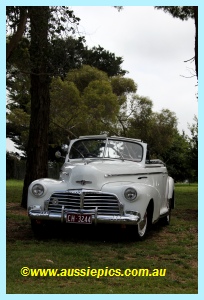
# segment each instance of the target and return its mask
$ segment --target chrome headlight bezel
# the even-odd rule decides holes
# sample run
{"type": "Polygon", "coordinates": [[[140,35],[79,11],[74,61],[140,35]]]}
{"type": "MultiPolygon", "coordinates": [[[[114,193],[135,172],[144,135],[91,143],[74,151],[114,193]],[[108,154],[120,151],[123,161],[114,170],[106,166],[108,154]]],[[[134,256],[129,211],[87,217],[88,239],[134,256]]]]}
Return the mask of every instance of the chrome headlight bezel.
{"type": "Polygon", "coordinates": [[[136,200],[137,198],[137,193],[136,189],[135,189],[131,187],[127,188],[124,192],[124,195],[125,199],[129,201],[130,202],[132,202],[136,200]]]}
{"type": "Polygon", "coordinates": [[[35,184],[34,184],[31,190],[33,195],[37,198],[38,198],[42,197],[45,193],[45,188],[42,184],[38,183],[37,183],[35,184]]]}

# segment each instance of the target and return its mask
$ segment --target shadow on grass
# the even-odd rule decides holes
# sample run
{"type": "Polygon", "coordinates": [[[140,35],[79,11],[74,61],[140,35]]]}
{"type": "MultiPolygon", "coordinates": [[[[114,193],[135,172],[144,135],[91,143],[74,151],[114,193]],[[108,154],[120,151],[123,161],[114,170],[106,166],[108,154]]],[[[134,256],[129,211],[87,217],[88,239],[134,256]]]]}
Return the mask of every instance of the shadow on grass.
{"type": "MultiPolygon", "coordinates": [[[[93,243],[97,242],[102,243],[132,243],[138,241],[135,233],[137,229],[136,226],[127,226],[125,229],[118,225],[98,224],[97,226],[93,225],[69,224],[63,224],[56,222],[50,222],[45,226],[36,234],[33,233],[29,219],[26,211],[17,204],[10,204],[7,207],[7,242],[13,242],[27,240],[33,241],[34,240],[48,241],[57,240],[66,242],[81,243],[93,243]]],[[[176,218],[185,220],[197,220],[197,210],[186,209],[184,210],[174,210],[173,214],[176,218]]],[[[166,228],[159,222],[152,226],[151,230],[149,231],[145,240],[150,240],[157,236],[165,231],[168,235],[168,225],[166,228]]]]}

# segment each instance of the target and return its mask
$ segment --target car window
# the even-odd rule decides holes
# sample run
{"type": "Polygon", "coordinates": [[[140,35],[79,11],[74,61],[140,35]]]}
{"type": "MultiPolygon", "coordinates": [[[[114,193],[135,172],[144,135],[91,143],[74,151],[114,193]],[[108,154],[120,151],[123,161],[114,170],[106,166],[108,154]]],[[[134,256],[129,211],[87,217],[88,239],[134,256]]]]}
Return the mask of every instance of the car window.
{"type": "Polygon", "coordinates": [[[105,139],[89,139],[91,140],[85,139],[87,140],[79,140],[74,143],[71,148],[69,155],[69,159],[86,158],[105,158],[131,160],[138,161],[138,162],[142,160],[143,153],[143,149],[141,145],[137,143],[127,141],[111,139],[103,140],[105,139]]]}
{"type": "Polygon", "coordinates": [[[119,158],[128,160],[141,161],[142,159],[143,149],[141,145],[140,144],[127,141],[108,140],[108,142],[106,150],[105,157],[115,158],[119,158]]]}
{"type": "Polygon", "coordinates": [[[103,157],[104,150],[105,148],[106,140],[96,139],[92,139],[88,140],[80,140],[75,142],[72,146],[69,154],[69,158],[71,159],[82,158],[99,157],[103,157]]]}

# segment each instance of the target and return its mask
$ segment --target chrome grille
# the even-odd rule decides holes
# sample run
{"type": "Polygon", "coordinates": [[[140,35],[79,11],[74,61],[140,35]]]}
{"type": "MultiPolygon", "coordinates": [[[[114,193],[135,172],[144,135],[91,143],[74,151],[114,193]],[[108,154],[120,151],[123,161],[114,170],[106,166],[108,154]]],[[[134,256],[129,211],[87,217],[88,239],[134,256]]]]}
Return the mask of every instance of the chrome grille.
{"type": "Polygon", "coordinates": [[[116,196],[111,194],[96,192],[84,192],[86,191],[79,192],[75,192],[67,191],[65,192],[56,192],[52,194],[49,200],[48,207],[49,211],[57,212],[61,212],[62,206],[64,206],[64,209],[76,210],[81,209],[85,210],[88,212],[97,208],[97,215],[103,214],[108,215],[120,215],[119,202],[116,196]]]}

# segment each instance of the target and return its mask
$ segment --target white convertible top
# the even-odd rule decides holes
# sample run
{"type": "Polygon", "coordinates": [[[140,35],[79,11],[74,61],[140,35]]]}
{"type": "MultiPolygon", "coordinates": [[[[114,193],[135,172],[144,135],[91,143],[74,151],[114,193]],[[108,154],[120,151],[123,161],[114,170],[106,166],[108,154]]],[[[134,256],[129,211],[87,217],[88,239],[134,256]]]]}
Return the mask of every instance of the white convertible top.
{"type": "Polygon", "coordinates": [[[117,139],[121,139],[130,141],[134,141],[141,142],[141,139],[137,139],[124,137],[118,136],[110,136],[110,138],[107,134],[103,134],[101,135],[91,135],[83,136],[79,136],[79,139],[87,138],[91,139],[90,138],[92,139],[93,137],[93,139],[98,138],[106,138],[117,139]]]}

